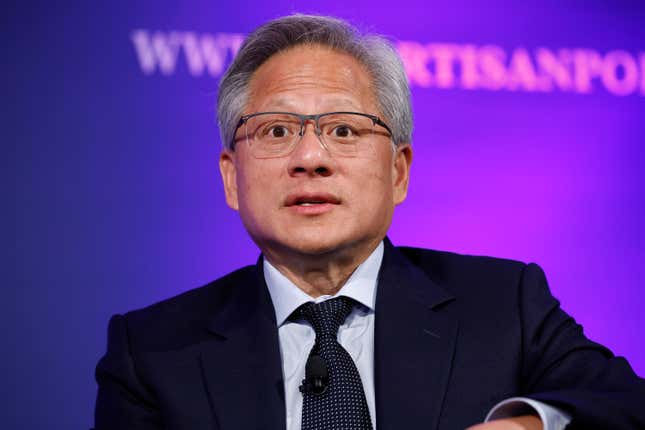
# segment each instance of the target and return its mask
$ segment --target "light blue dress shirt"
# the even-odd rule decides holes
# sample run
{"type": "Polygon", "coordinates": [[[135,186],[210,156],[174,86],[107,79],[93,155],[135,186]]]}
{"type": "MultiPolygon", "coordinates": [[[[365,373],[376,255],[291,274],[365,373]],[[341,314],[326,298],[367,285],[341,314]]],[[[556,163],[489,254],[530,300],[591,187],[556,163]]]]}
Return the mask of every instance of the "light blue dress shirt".
{"type": "MultiPolygon", "coordinates": [[[[383,259],[384,246],[382,241],[368,258],[358,267],[335,296],[321,296],[314,299],[301,290],[264,258],[264,275],[276,314],[284,380],[287,430],[301,430],[302,398],[299,387],[305,375],[305,366],[309,353],[315,342],[315,332],[307,322],[294,322],[286,319],[302,304],[312,301],[317,303],[338,296],[348,296],[359,303],[340,327],[338,333],[338,341],[348,352],[356,364],[362,382],[374,429],[376,421],[374,375],[374,316],[378,273],[383,259]]],[[[526,414],[537,414],[542,420],[545,430],[563,430],[570,420],[569,416],[560,410],[535,400],[517,397],[501,402],[492,409],[485,420],[489,420],[526,414]]]]}

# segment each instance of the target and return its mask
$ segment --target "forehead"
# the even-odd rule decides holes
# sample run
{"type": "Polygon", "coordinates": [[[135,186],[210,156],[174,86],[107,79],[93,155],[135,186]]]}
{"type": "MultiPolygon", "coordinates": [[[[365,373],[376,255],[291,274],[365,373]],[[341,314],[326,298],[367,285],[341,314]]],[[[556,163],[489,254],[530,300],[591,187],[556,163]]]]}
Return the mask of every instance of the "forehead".
{"type": "Polygon", "coordinates": [[[350,55],[321,45],[299,45],[272,56],[255,71],[250,81],[247,112],[275,109],[294,110],[299,113],[319,113],[323,110],[357,110],[378,113],[370,75],[364,65],[350,55]]]}

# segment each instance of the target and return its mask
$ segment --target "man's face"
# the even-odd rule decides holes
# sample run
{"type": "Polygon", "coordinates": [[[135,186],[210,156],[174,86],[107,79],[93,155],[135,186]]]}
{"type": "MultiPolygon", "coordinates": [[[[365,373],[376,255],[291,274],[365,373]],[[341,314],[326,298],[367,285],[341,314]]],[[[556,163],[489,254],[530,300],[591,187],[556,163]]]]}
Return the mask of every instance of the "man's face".
{"type": "MultiPolygon", "coordinates": [[[[244,126],[237,130],[235,151],[224,151],[219,161],[228,205],[238,211],[248,232],[269,259],[330,253],[352,254],[370,252],[385,235],[390,225],[394,208],[406,197],[412,149],[406,144],[393,151],[391,141],[383,129],[369,137],[371,149],[350,158],[333,154],[323,147],[315,134],[312,122],[308,122],[303,136],[289,155],[275,158],[254,158],[244,136],[244,126]]],[[[365,68],[351,56],[317,45],[296,47],[273,56],[254,73],[250,83],[250,98],[243,114],[272,111],[285,111],[303,114],[313,114],[336,111],[362,112],[382,116],[370,85],[371,80],[365,68]]]]}

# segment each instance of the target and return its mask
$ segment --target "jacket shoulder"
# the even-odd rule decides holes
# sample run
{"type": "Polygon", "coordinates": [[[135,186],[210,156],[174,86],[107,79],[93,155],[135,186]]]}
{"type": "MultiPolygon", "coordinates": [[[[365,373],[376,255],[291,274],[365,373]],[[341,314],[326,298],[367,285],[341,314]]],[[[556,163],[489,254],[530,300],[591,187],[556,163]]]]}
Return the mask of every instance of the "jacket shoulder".
{"type": "Polygon", "coordinates": [[[397,247],[398,251],[402,253],[409,262],[420,269],[434,281],[455,294],[463,293],[484,288],[490,293],[496,290],[516,289],[520,282],[527,264],[515,260],[485,256],[470,255],[444,251],[409,247],[397,247]]]}
{"type": "Polygon", "coordinates": [[[228,274],[203,286],[182,293],[140,309],[130,311],[123,315],[130,336],[137,345],[145,349],[168,348],[178,348],[191,343],[195,343],[207,337],[206,328],[209,320],[219,313],[224,306],[230,301],[236,288],[257,282],[257,271],[256,266],[247,266],[228,274]]]}
{"type": "Polygon", "coordinates": [[[455,266],[461,267],[466,266],[475,268],[498,269],[500,270],[523,267],[527,264],[517,260],[477,255],[464,254],[446,251],[413,247],[400,246],[395,248],[404,255],[409,260],[413,263],[419,266],[431,266],[437,268],[451,268],[455,266]]]}

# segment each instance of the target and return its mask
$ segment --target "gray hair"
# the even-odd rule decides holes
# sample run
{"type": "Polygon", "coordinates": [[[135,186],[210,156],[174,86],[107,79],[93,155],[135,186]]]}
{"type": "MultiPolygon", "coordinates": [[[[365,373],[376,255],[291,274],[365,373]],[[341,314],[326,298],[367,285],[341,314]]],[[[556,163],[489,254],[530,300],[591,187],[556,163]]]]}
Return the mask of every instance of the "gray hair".
{"type": "Polygon", "coordinates": [[[332,17],[312,15],[295,14],[270,21],[257,29],[246,38],[234,60],[220,81],[217,105],[217,115],[222,143],[225,149],[232,149],[235,130],[249,97],[249,83],[254,72],[273,55],[298,45],[307,44],[318,44],[349,54],[365,66],[372,79],[371,84],[384,121],[392,128],[394,145],[398,145],[411,142],[412,126],[412,114],[409,87],[403,64],[389,41],[380,36],[359,33],[357,29],[345,21],[332,17]]]}

